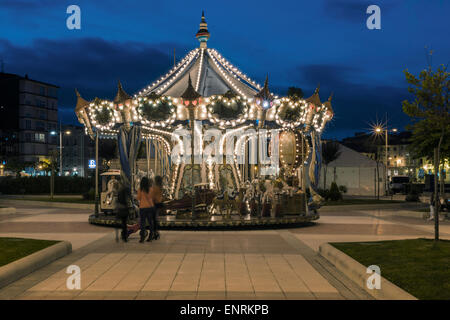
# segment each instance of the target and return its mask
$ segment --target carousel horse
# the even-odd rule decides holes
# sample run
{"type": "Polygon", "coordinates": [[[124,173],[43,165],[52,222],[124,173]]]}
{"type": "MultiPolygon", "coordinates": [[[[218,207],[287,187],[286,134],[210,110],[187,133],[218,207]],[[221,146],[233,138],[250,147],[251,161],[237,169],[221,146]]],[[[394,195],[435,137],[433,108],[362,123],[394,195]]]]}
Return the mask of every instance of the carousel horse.
{"type": "Polygon", "coordinates": [[[221,214],[225,209],[225,214],[227,218],[229,218],[231,213],[232,201],[233,200],[230,200],[227,192],[224,192],[222,196],[221,197],[217,197],[214,199],[213,200],[213,207],[218,210],[221,214]]]}
{"type": "Polygon", "coordinates": [[[245,212],[245,203],[246,203],[244,199],[244,192],[241,188],[237,194],[234,201],[233,202],[233,206],[232,211],[237,211],[239,215],[243,215],[245,212]]]}
{"type": "Polygon", "coordinates": [[[272,200],[274,196],[274,188],[272,183],[268,180],[266,180],[264,184],[265,186],[266,191],[263,193],[262,200],[263,203],[267,203],[271,201],[269,200],[272,200]]]}
{"type": "Polygon", "coordinates": [[[282,190],[282,192],[287,194],[292,197],[295,192],[297,191],[295,187],[293,187],[289,186],[286,182],[282,180],[283,181],[281,181],[283,185],[282,190]]]}
{"type": "Polygon", "coordinates": [[[119,182],[113,175],[109,181],[108,180],[106,195],[104,200],[103,201],[104,203],[102,204],[107,205],[111,205],[114,207],[113,203],[115,196],[117,196],[119,188],[119,182]]]}

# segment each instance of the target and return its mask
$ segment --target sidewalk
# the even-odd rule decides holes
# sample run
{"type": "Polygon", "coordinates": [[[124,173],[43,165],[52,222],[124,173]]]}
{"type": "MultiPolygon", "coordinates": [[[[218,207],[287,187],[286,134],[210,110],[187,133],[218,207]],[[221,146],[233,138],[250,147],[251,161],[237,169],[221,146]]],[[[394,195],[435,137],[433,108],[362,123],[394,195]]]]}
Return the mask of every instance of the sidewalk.
{"type": "MultiPolygon", "coordinates": [[[[138,243],[136,234],[132,237],[129,243],[115,242],[114,234],[109,234],[84,250],[85,254],[63,258],[52,267],[54,272],[50,277],[43,276],[41,281],[20,293],[16,290],[14,298],[23,299],[166,299],[340,299],[344,298],[297,250],[288,245],[277,231],[217,232],[196,232],[164,231],[160,240],[150,243],[138,243]],[[69,264],[78,265],[81,269],[82,290],[77,291],[68,290],[66,286],[67,275],[65,271],[69,264]]],[[[12,295],[15,288],[6,288],[0,292],[1,297],[12,295]]],[[[34,278],[39,279],[39,274],[44,272],[35,273],[34,278]]],[[[16,282],[16,289],[21,284],[16,282]]],[[[21,283],[27,283],[24,278],[21,283]]]]}

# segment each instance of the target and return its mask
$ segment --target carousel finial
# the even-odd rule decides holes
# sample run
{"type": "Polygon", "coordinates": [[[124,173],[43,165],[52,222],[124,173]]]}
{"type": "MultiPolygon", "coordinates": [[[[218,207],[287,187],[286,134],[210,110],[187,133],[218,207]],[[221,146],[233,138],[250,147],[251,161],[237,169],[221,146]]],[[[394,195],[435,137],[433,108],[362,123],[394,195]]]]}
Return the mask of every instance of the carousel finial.
{"type": "Polygon", "coordinates": [[[206,48],[206,44],[210,36],[204,14],[204,11],[202,11],[202,16],[201,21],[198,32],[196,33],[196,37],[200,43],[200,48],[206,48]]]}
{"type": "Polygon", "coordinates": [[[76,88],[75,87],[75,92],[77,97],[77,101],[75,111],[76,111],[82,108],[88,104],[89,104],[89,102],[82,98],[80,94],[76,88]]]}
{"type": "Polygon", "coordinates": [[[263,101],[269,102],[274,100],[274,97],[272,93],[271,94],[268,85],[268,74],[266,74],[266,78],[265,81],[264,86],[254,97],[263,101]]]}
{"type": "Polygon", "coordinates": [[[117,103],[121,103],[131,98],[124,90],[120,81],[119,79],[118,82],[118,89],[115,99],[114,97],[114,102],[117,103]]]}
{"type": "Polygon", "coordinates": [[[317,106],[320,106],[322,104],[320,100],[319,93],[320,87],[320,83],[319,83],[313,94],[313,95],[306,99],[306,101],[312,103],[317,106]]]}
{"type": "Polygon", "coordinates": [[[194,88],[192,85],[192,83],[190,74],[189,72],[188,79],[188,85],[186,89],[182,95],[180,96],[185,100],[191,101],[195,100],[201,96],[194,88]]]}
{"type": "Polygon", "coordinates": [[[314,93],[317,94],[319,94],[320,88],[320,84],[319,82],[317,87],[318,88],[316,88],[314,93]]]}
{"type": "Polygon", "coordinates": [[[331,101],[333,96],[333,92],[332,92],[329,97],[327,101],[324,104],[324,105],[327,109],[327,110],[331,112],[331,114],[333,114],[333,110],[332,108],[331,101]]]}

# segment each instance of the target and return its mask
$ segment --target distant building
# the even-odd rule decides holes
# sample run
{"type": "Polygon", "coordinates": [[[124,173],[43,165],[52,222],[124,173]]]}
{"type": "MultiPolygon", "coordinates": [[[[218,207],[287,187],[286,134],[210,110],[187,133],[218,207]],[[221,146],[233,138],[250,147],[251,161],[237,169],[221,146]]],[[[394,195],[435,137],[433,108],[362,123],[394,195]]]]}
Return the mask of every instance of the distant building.
{"type": "MultiPolygon", "coordinates": [[[[387,153],[387,172],[389,177],[396,176],[409,176],[412,181],[421,182],[425,182],[425,175],[434,173],[433,166],[431,162],[424,157],[416,159],[411,156],[409,149],[410,141],[412,134],[409,130],[402,132],[393,132],[388,134],[388,144],[386,149],[385,136],[381,135],[377,137],[371,134],[365,133],[357,133],[352,137],[344,138],[341,143],[347,147],[359,152],[374,160],[377,160],[386,165],[386,151],[387,153]]],[[[450,176],[445,178],[450,180],[450,176]]]]}
{"type": "Polygon", "coordinates": [[[63,139],[62,143],[63,149],[62,159],[63,169],[62,176],[76,176],[87,177],[93,175],[95,170],[89,167],[89,161],[95,159],[95,143],[87,134],[86,136],[84,127],[73,125],[62,125],[63,139]]]}
{"type": "Polygon", "coordinates": [[[386,156],[386,150],[387,152],[387,157],[388,175],[389,177],[401,175],[409,176],[412,178],[417,178],[418,170],[422,163],[423,159],[413,159],[408,149],[412,133],[408,131],[403,132],[393,133],[389,134],[387,149],[385,144],[377,146],[382,161],[385,162],[386,156]]]}
{"type": "Polygon", "coordinates": [[[56,136],[50,136],[50,132],[57,129],[58,115],[58,86],[51,84],[31,79],[26,75],[23,77],[18,75],[0,72],[0,155],[1,161],[7,161],[13,159],[20,161],[36,162],[45,160],[48,156],[50,151],[57,148],[58,141],[56,136]]]}

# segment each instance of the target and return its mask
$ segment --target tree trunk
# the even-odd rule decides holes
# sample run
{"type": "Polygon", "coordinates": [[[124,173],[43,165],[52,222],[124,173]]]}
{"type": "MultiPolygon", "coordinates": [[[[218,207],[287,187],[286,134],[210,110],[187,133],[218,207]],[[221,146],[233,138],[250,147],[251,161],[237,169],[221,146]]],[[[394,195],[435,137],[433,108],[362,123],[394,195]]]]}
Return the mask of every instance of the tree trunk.
{"type": "Polygon", "coordinates": [[[54,171],[52,168],[51,172],[50,183],[50,190],[51,188],[50,192],[51,194],[50,196],[52,200],[54,196],[54,171]]]}
{"type": "Polygon", "coordinates": [[[376,186],[377,198],[378,201],[380,198],[380,192],[379,179],[380,181],[379,176],[379,163],[377,160],[376,165],[377,163],[376,172],[377,175],[376,180],[377,178],[376,182],[376,186]]]}
{"type": "MultiPolygon", "coordinates": [[[[434,167],[435,175],[434,180],[435,202],[434,211],[435,227],[435,241],[439,241],[439,215],[440,199],[438,185],[438,175],[440,160],[440,149],[444,134],[442,134],[439,141],[438,146],[434,151],[434,167]]],[[[442,173],[441,176],[442,178],[442,173]]]]}
{"type": "Polygon", "coordinates": [[[323,189],[326,190],[326,183],[327,169],[327,165],[325,165],[324,168],[324,184],[323,189]]]}

